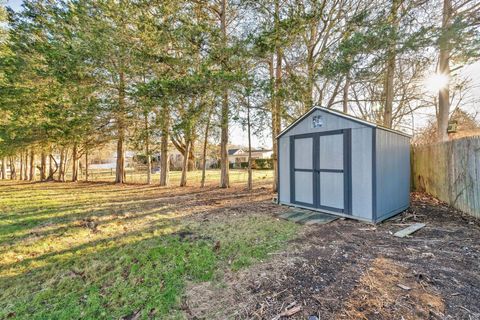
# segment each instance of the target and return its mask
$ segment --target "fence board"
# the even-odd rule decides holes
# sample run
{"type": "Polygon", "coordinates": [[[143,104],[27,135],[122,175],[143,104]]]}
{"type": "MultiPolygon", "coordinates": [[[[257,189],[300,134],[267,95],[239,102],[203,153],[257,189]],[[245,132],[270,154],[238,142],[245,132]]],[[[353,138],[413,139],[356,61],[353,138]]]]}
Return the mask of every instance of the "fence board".
{"type": "Polygon", "coordinates": [[[414,189],[418,191],[422,191],[430,194],[460,210],[476,217],[480,219],[480,136],[463,138],[441,143],[429,145],[413,147],[412,180],[414,189]]]}

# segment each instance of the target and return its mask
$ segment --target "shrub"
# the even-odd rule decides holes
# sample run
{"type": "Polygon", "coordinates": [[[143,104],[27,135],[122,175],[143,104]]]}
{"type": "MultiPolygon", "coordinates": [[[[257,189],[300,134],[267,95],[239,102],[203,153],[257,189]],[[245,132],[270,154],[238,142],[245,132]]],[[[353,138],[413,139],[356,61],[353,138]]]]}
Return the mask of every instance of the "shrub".
{"type": "Polygon", "coordinates": [[[273,169],[273,159],[255,159],[253,164],[252,167],[256,169],[264,170],[268,170],[273,169]]]}

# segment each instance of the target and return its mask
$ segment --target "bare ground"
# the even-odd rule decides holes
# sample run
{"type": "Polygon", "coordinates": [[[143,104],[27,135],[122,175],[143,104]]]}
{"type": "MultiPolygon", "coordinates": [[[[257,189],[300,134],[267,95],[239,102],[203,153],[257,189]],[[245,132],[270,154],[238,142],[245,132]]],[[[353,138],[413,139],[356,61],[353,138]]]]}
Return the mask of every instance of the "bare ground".
{"type": "MultiPolygon", "coordinates": [[[[183,307],[188,319],[223,319],[227,318],[246,319],[308,319],[309,315],[323,319],[480,319],[480,222],[460,213],[431,197],[420,194],[412,194],[412,207],[405,212],[376,226],[349,220],[338,220],[326,225],[304,226],[296,239],[283,250],[272,255],[271,259],[248,269],[238,272],[225,272],[224,276],[213,282],[190,284],[184,298],[183,307]],[[414,222],[424,222],[427,226],[407,238],[396,238],[392,234],[414,222]]],[[[222,219],[238,212],[248,214],[253,205],[246,203],[232,203],[230,207],[224,209],[220,215],[215,211],[203,216],[201,220],[222,219]]],[[[273,211],[286,210],[266,200],[254,204],[256,212],[262,211],[273,216],[273,211]]]]}

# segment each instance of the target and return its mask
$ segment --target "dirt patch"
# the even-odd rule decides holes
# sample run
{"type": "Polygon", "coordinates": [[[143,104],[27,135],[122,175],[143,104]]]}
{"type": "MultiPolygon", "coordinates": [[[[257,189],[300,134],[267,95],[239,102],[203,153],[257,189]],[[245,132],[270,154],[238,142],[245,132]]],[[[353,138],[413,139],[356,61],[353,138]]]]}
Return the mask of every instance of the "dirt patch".
{"type": "Polygon", "coordinates": [[[444,304],[441,297],[437,294],[426,289],[427,285],[423,284],[423,280],[411,274],[408,269],[398,265],[389,259],[381,258],[376,258],[371,265],[363,274],[360,279],[359,284],[348,298],[343,313],[350,318],[361,319],[385,319],[389,318],[400,319],[426,319],[433,316],[440,317],[444,312],[444,304]]]}
{"type": "MultiPolygon", "coordinates": [[[[223,277],[214,282],[190,283],[186,292],[184,307],[189,319],[217,319],[236,318],[241,319],[253,317],[261,318],[265,307],[261,304],[259,310],[252,310],[252,306],[258,306],[258,296],[255,294],[259,294],[268,282],[275,282],[279,284],[285,280],[285,273],[289,270],[295,267],[296,263],[300,263],[302,259],[297,252],[291,252],[287,253],[280,253],[282,259],[274,258],[267,262],[256,265],[246,270],[238,272],[226,272],[223,277]]],[[[267,299],[274,299],[283,292],[277,292],[267,299]]]]}
{"type": "MultiPolygon", "coordinates": [[[[351,220],[338,220],[326,225],[304,226],[296,239],[287,248],[277,253],[268,261],[236,273],[226,271],[224,276],[212,283],[190,284],[184,300],[188,319],[259,319],[288,318],[280,316],[288,307],[294,305],[301,309],[287,319],[307,319],[310,315],[323,319],[480,319],[480,237],[480,225],[478,220],[463,214],[431,197],[413,193],[411,209],[376,226],[366,224],[351,220]],[[424,222],[427,226],[406,239],[396,238],[392,234],[414,222],[424,222]]],[[[254,204],[266,209],[281,210],[266,201],[254,204]]],[[[236,206],[231,206],[226,212],[236,212],[236,206]]],[[[209,215],[211,219],[221,218],[209,215]]]]}
{"type": "Polygon", "coordinates": [[[212,241],[212,238],[207,236],[200,235],[191,231],[187,230],[182,230],[171,234],[178,237],[180,241],[185,241],[185,242],[189,241],[189,242],[201,240],[205,240],[212,241]]]}

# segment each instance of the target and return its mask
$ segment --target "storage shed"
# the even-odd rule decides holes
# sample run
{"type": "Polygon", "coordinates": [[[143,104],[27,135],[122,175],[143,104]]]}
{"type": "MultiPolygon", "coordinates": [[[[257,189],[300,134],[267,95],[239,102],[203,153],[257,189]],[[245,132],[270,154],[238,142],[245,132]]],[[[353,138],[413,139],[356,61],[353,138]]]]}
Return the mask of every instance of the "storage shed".
{"type": "Polygon", "coordinates": [[[314,107],[280,133],[278,137],[278,203],[310,209],[369,222],[377,223],[403,211],[409,207],[410,177],[410,136],[401,132],[385,128],[334,110],[318,107],[314,107]]]}

